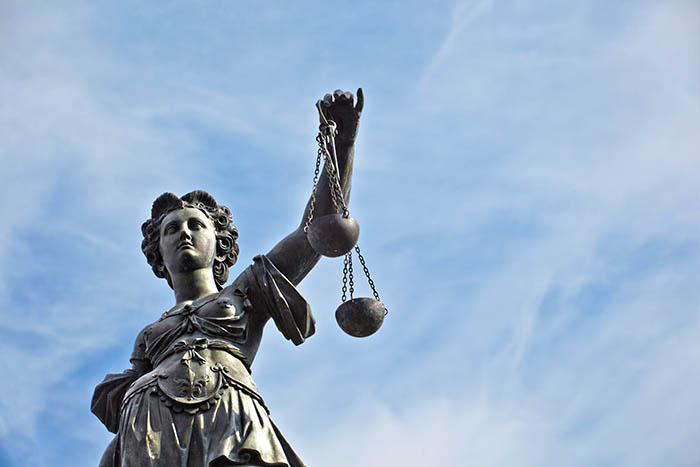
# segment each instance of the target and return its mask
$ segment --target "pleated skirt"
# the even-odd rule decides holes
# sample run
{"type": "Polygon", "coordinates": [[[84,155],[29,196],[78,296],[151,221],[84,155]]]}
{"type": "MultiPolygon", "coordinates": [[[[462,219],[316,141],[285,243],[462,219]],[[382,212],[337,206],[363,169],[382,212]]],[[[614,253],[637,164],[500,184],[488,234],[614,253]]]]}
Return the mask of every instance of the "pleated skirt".
{"type": "Polygon", "coordinates": [[[160,397],[148,390],[132,395],[122,409],[119,431],[114,456],[114,467],[217,467],[235,465],[245,465],[287,467],[305,467],[302,462],[274,424],[263,406],[255,399],[233,387],[228,387],[220,398],[207,411],[194,414],[184,412],[176,413],[163,402],[160,397]]]}

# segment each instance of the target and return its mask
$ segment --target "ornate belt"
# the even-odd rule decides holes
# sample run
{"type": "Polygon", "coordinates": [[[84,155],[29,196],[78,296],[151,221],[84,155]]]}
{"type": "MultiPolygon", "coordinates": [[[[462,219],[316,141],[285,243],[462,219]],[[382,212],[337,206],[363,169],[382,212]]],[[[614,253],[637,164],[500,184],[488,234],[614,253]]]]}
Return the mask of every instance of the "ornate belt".
{"type": "Polygon", "coordinates": [[[149,389],[151,396],[159,396],[162,402],[173,411],[194,414],[205,411],[215,404],[229,386],[242,391],[255,399],[269,412],[250,377],[248,371],[241,368],[238,372],[219,362],[211,362],[209,350],[223,350],[239,359],[240,351],[229,343],[218,341],[210,341],[206,337],[179,340],[163,355],[156,362],[157,368],[141,381],[137,381],[124,398],[124,404],[137,393],[149,389]],[[157,366],[172,354],[182,354],[179,362],[173,362],[165,368],[157,366]],[[245,376],[241,375],[241,371],[245,371],[245,376]],[[250,381],[240,381],[245,378],[250,381]]]}

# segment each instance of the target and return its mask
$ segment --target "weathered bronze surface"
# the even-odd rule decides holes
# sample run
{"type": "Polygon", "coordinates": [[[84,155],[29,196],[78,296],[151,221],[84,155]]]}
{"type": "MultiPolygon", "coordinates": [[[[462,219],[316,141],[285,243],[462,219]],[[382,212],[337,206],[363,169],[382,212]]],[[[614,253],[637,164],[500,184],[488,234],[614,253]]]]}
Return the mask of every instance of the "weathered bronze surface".
{"type": "Polygon", "coordinates": [[[337,257],[342,256],[351,251],[357,242],[360,230],[359,225],[355,219],[351,217],[345,217],[340,213],[335,213],[316,218],[310,226],[307,233],[309,242],[314,250],[323,256],[332,257],[337,257]]]}
{"type": "MultiPolygon", "coordinates": [[[[309,243],[304,227],[309,215],[308,203],[299,227],[283,239],[265,255],[260,255],[227,286],[230,268],[236,263],[239,251],[237,243],[238,234],[230,210],[216,201],[210,194],[198,190],[180,197],[167,192],[154,201],[150,218],[142,226],[143,236],[142,249],[156,276],[165,279],[174,292],[176,304],[138,334],[131,358],[132,368],[118,374],[110,374],[96,387],[91,410],[116,435],[100,461],[100,467],[290,466],[296,467],[305,465],[272,421],[263,399],[251,376],[250,370],[261,341],[264,325],[271,319],[286,338],[298,345],[315,332],[314,321],[308,304],[295,288],[321,258],[309,243]]],[[[339,90],[320,101],[326,119],[335,121],[338,129],[334,158],[337,162],[340,186],[346,204],[349,200],[355,143],[363,101],[362,89],[358,89],[356,106],[353,94],[339,90]]],[[[321,219],[337,212],[333,207],[326,170],[322,170],[315,198],[315,217],[321,219]]],[[[349,239],[336,240],[337,232],[325,232],[324,243],[344,245],[349,239]]],[[[355,244],[359,231],[356,227],[352,241],[349,250],[355,244]]]]}
{"type": "Polygon", "coordinates": [[[336,310],[335,316],[338,323],[342,330],[348,334],[355,337],[366,337],[376,332],[383,323],[386,312],[384,305],[379,301],[375,299],[366,297],[354,298],[341,304],[336,310]]]}

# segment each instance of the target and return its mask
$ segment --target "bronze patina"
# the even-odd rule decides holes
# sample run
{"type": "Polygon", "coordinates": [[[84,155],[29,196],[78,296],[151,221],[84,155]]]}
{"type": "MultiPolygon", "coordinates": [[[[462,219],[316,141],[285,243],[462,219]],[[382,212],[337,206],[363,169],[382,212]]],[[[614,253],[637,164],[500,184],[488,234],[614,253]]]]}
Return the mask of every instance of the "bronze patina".
{"type": "MultiPolygon", "coordinates": [[[[239,251],[237,243],[238,231],[234,225],[231,211],[206,192],[197,190],[180,197],[166,192],[154,201],[150,218],[142,226],[143,238],[142,249],[156,276],[165,279],[174,292],[176,304],[138,334],[130,361],[133,367],[118,374],[110,374],[96,387],[91,409],[115,436],[107,448],[100,463],[100,467],[130,467],[301,466],[305,465],[270,418],[268,409],[251,376],[250,370],[261,341],[264,326],[271,319],[286,338],[298,346],[314,333],[314,320],[308,304],[295,288],[322,257],[310,244],[307,233],[311,216],[321,219],[338,214],[337,204],[347,205],[350,194],[355,142],[363,103],[362,89],[358,89],[356,102],[352,93],[338,90],[318,102],[322,124],[334,123],[332,152],[333,170],[321,170],[299,226],[264,255],[259,255],[228,286],[229,269],[236,263],[239,251]]],[[[314,232],[319,243],[335,246],[332,228],[330,234],[314,232]]],[[[354,329],[352,323],[347,325],[357,335],[367,334],[368,329],[354,329]]],[[[341,246],[348,250],[354,246],[355,239],[350,243],[341,246]]]]}

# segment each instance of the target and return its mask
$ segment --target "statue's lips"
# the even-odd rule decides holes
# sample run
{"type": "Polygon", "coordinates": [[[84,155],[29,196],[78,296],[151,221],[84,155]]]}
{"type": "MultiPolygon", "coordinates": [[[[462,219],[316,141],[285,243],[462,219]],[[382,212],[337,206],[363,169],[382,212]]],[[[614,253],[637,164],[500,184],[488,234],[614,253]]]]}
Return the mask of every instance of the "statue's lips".
{"type": "Polygon", "coordinates": [[[194,249],[194,247],[192,243],[188,242],[182,242],[182,243],[178,245],[177,250],[179,251],[185,249],[191,248],[194,249]]]}

